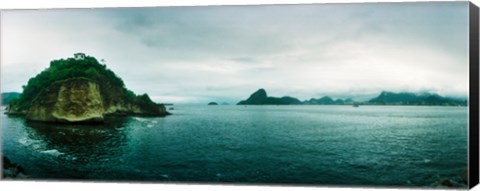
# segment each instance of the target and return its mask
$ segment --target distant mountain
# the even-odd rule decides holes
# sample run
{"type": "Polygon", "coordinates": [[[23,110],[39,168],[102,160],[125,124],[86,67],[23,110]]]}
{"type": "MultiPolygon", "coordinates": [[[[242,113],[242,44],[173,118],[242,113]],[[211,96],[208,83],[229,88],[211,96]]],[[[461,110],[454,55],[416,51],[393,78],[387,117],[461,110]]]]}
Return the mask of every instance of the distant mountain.
{"type": "Polygon", "coordinates": [[[312,98],[303,102],[296,98],[288,96],[280,97],[282,98],[274,97],[268,97],[266,92],[264,89],[260,89],[255,92],[247,99],[239,102],[237,105],[359,105],[357,104],[366,105],[428,105],[451,106],[467,106],[467,100],[458,98],[447,97],[443,97],[437,94],[427,93],[413,93],[407,92],[395,93],[386,91],[382,91],[377,97],[364,102],[356,102],[350,98],[344,99],[334,99],[328,96],[326,96],[319,98],[312,98]]]}
{"type": "Polygon", "coordinates": [[[286,96],[280,98],[274,97],[268,97],[266,92],[264,89],[260,89],[258,90],[252,94],[251,94],[247,100],[240,101],[237,105],[287,105],[302,104],[302,102],[296,98],[292,97],[286,96]]]}
{"type": "Polygon", "coordinates": [[[267,98],[267,94],[265,90],[264,89],[260,89],[258,90],[252,94],[251,94],[247,100],[240,101],[237,105],[262,105],[266,102],[267,98]]]}
{"type": "Polygon", "coordinates": [[[218,103],[214,102],[209,102],[208,105],[218,105],[218,103]]]}
{"type": "Polygon", "coordinates": [[[340,99],[335,100],[335,104],[342,105],[342,104],[345,105],[351,105],[355,103],[355,101],[349,98],[348,98],[344,100],[340,99]]]}
{"type": "Polygon", "coordinates": [[[397,93],[382,91],[380,95],[368,101],[366,104],[379,105],[432,105],[455,106],[467,106],[467,99],[462,99],[447,97],[443,97],[437,94],[425,93],[418,94],[412,93],[407,92],[397,93]]]}
{"type": "Polygon", "coordinates": [[[316,99],[317,98],[312,98],[309,100],[303,102],[296,98],[289,96],[279,97],[281,98],[275,97],[268,97],[266,92],[264,89],[260,89],[250,95],[248,99],[239,102],[237,105],[338,105],[353,104],[354,101],[351,99],[344,99],[346,100],[339,99],[335,100],[328,96],[326,96],[316,99]]]}
{"type": "Polygon", "coordinates": [[[342,99],[337,99],[335,100],[328,96],[325,96],[318,99],[314,98],[312,98],[309,100],[303,102],[303,104],[312,105],[351,105],[355,102],[353,100],[349,98],[344,100],[342,99]]]}
{"type": "Polygon", "coordinates": [[[328,96],[325,96],[318,99],[312,98],[309,100],[304,102],[307,104],[322,105],[330,105],[335,103],[335,102],[332,98],[328,96]]]}
{"type": "Polygon", "coordinates": [[[3,92],[5,93],[1,93],[2,102],[0,103],[3,105],[8,105],[10,102],[12,100],[19,97],[20,95],[20,93],[16,92],[3,92]]]}
{"type": "Polygon", "coordinates": [[[303,103],[298,99],[293,97],[285,96],[280,98],[272,97],[268,97],[265,103],[263,104],[270,105],[298,105],[303,103]]]}

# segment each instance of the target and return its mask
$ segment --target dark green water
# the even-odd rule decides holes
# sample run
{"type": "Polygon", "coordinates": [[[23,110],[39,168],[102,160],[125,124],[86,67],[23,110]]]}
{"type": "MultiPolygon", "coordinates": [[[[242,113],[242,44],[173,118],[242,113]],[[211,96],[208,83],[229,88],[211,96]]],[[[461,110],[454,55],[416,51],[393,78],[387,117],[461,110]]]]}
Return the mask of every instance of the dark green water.
{"type": "Polygon", "coordinates": [[[112,118],[107,124],[98,126],[74,126],[28,123],[22,118],[9,117],[2,114],[3,153],[14,162],[24,167],[31,179],[60,179],[138,181],[150,181],[263,183],[335,185],[420,186],[431,186],[443,177],[458,179],[460,171],[467,167],[468,107],[376,106],[363,106],[356,108],[349,106],[229,106],[176,106],[173,115],[163,118],[142,118],[138,117],[112,118]]]}

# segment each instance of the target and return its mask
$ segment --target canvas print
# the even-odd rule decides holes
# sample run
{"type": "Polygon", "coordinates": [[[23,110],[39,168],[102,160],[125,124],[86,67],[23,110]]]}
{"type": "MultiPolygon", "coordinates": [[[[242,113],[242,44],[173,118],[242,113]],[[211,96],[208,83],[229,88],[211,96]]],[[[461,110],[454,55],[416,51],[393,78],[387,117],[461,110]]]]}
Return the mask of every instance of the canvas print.
{"type": "Polygon", "coordinates": [[[3,10],[1,14],[1,75],[2,109],[1,113],[2,179],[7,180],[34,180],[198,183],[225,184],[314,185],[443,188],[468,188],[469,58],[469,2],[420,2],[415,3],[379,3],[222,6],[69,9],[3,10]]]}

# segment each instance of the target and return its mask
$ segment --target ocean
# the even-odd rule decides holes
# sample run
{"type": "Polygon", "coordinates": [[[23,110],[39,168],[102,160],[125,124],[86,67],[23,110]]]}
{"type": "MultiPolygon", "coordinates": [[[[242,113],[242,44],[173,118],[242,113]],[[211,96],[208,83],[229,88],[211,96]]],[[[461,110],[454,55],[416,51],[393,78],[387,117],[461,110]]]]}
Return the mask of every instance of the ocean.
{"type": "Polygon", "coordinates": [[[219,105],[215,106],[174,106],[173,115],[161,118],[149,117],[111,117],[103,125],[64,125],[27,122],[21,117],[1,115],[2,151],[11,161],[23,167],[29,179],[46,180],[119,181],[177,182],[263,184],[337,185],[397,187],[431,187],[444,177],[454,181],[460,179],[460,171],[467,168],[468,107],[410,106],[318,106],[311,105],[299,106],[253,106],[219,105]]]}

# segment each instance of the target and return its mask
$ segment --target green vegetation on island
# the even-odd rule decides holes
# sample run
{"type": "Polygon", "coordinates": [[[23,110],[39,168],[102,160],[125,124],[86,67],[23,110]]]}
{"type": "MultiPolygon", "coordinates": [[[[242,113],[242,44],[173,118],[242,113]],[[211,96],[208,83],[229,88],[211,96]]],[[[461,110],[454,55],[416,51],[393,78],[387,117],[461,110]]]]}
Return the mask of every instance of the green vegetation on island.
{"type": "Polygon", "coordinates": [[[112,114],[127,115],[164,116],[168,114],[165,110],[164,105],[155,103],[151,100],[147,94],[137,95],[126,88],[122,79],[116,76],[114,72],[107,68],[105,64],[101,64],[93,57],[83,55],[81,58],[70,58],[51,61],[50,66],[29,80],[23,88],[22,94],[16,99],[11,100],[8,109],[7,114],[18,114],[25,115],[28,120],[55,122],[99,122],[103,121],[104,116],[112,114]]]}

